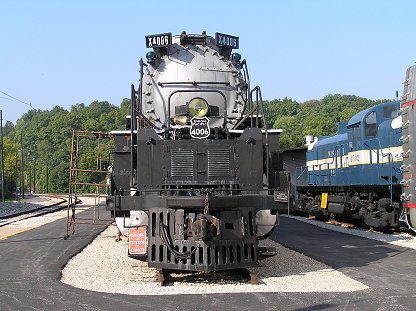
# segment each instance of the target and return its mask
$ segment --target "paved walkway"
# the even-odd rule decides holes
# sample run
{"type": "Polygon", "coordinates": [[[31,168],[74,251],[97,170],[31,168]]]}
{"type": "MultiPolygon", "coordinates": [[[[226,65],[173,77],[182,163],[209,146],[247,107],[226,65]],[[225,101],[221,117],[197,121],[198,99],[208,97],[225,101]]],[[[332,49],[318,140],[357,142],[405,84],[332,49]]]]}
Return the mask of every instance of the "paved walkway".
{"type": "Polygon", "coordinates": [[[352,293],[259,293],[169,296],[132,296],[117,294],[107,294],[82,290],[63,284],[59,281],[61,269],[69,259],[89,243],[103,230],[105,226],[77,226],[76,235],[66,242],[63,238],[65,230],[65,219],[61,219],[48,224],[0,241],[0,310],[7,310],[157,310],[381,310],[413,310],[416,305],[415,288],[415,271],[410,264],[415,261],[415,252],[403,248],[331,231],[289,219],[281,219],[281,225],[273,238],[292,248],[332,266],[368,285],[370,289],[352,293]]]}

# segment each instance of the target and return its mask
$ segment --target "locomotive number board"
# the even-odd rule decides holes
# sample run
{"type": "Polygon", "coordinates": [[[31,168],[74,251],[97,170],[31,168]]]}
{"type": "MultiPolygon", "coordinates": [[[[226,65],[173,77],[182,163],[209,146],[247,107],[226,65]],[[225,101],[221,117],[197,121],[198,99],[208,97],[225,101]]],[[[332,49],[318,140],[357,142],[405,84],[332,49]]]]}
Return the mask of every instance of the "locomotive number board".
{"type": "Polygon", "coordinates": [[[233,49],[238,49],[239,47],[239,37],[232,36],[225,34],[219,33],[215,33],[215,38],[217,47],[218,46],[225,47],[233,49]]]}
{"type": "Polygon", "coordinates": [[[145,36],[146,43],[146,47],[149,48],[157,48],[170,46],[172,43],[172,37],[171,33],[163,33],[165,34],[160,34],[145,36]]]}

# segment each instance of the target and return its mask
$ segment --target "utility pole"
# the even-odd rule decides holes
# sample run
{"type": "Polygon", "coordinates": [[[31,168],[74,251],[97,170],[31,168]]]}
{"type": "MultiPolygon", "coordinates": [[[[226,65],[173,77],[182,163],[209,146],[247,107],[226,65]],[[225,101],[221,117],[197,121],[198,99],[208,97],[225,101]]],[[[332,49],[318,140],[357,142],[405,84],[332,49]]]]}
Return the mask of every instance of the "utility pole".
{"type": "Polygon", "coordinates": [[[20,135],[21,153],[21,160],[20,164],[21,176],[21,189],[22,199],[24,199],[24,176],[23,171],[24,173],[24,167],[23,148],[22,131],[21,131],[20,135]]]}
{"type": "Polygon", "coordinates": [[[3,137],[2,114],[2,110],[0,110],[0,135],[1,153],[1,184],[2,198],[2,202],[5,202],[5,195],[4,176],[4,156],[3,137]]]}
{"type": "Polygon", "coordinates": [[[48,161],[46,164],[46,193],[48,194],[49,193],[48,188],[48,161]]]}
{"type": "Polygon", "coordinates": [[[36,159],[34,156],[33,163],[33,194],[37,193],[36,192],[36,159]]]}
{"type": "Polygon", "coordinates": [[[32,174],[31,165],[29,168],[29,192],[31,195],[32,191],[32,174]]]}
{"type": "Polygon", "coordinates": [[[15,165],[14,172],[16,187],[15,185],[15,190],[16,200],[18,200],[20,193],[21,195],[20,189],[18,192],[19,187],[19,183],[20,177],[18,167],[19,164],[18,159],[18,150],[16,150],[15,155],[15,165]]]}

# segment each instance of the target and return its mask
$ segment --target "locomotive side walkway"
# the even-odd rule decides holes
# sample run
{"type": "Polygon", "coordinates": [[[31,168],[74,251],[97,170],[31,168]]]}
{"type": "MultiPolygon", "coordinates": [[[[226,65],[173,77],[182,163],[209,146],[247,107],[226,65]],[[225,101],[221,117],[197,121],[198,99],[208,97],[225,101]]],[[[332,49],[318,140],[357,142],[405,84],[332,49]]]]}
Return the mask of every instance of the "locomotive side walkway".
{"type": "Polygon", "coordinates": [[[370,289],[352,293],[255,293],[166,296],[132,296],[117,294],[108,294],[78,289],[59,282],[61,269],[69,259],[88,245],[106,226],[77,226],[75,235],[66,242],[63,237],[66,220],[62,219],[0,241],[0,310],[74,310],[129,310],[133,309],[148,310],[262,310],[293,310],[297,309],[354,310],[362,309],[369,310],[385,309],[392,310],[413,310],[416,303],[416,298],[414,293],[416,274],[411,264],[415,258],[415,251],[320,228],[291,219],[282,217],[280,226],[273,238],[286,246],[319,260],[368,285],[370,289]]]}

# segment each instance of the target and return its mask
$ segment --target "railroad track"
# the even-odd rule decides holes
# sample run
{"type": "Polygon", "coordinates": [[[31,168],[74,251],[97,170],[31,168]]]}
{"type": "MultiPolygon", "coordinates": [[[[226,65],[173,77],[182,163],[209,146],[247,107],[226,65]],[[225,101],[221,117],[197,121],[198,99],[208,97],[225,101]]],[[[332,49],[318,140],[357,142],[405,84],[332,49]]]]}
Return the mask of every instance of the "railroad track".
{"type": "Polygon", "coordinates": [[[41,206],[22,211],[11,213],[0,217],[0,227],[6,226],[19,221],[35,217],[37,217],[54,212],[65,209],[67,208],[67,204],[62,204],[66,202],[66,195],[48,195],[47,197],[58,199],[62,200],[61,201],[45,206],[41,206]]]}
{"type": "Polygon", "coordinates": [[[409,233],[413,235],[414,235],[414,232],[408,228],[404,227],[392,228],[393,227],[383,228],[378,228],[366,225],[366,224],[343,221],[343,220],[330,219],[330,220],[325,221],[325,223],[349,229],[363,229],[372,232],[378,232],[386,234],[403,233],[409,233]]]}
{"type": "Polygon", "coordinates": [[[241,268],[239,269],[227,270],[223,271],[211,272],[196,272],[182,271],[163,269],[157,269],[157,273],[156,278],[158,283],[162,286],[171,285],[176,282],[217,282],[219,281],[229,283],[245,283],[255,285],[259,285],[259,280],[258,276],[246,268],[241,268]]]}
{"type": "Polygon", "coordinates": [[[372,232],[379,232],[385,234],[393,234],[408,233],[412,235],[416,235],[413,231],[406,227],[402,227],[394,228],[390,227],[386,228],[377,228],[369,226],[359,220],[353,219],[344,220],[342,219],[321,219],[311,215],[307,216],[301,215],[293,215],[299,217],[303,217],[308,220],[311,220],[319,222],[348,229],[357,229],[364,230],[372,232]]]}

